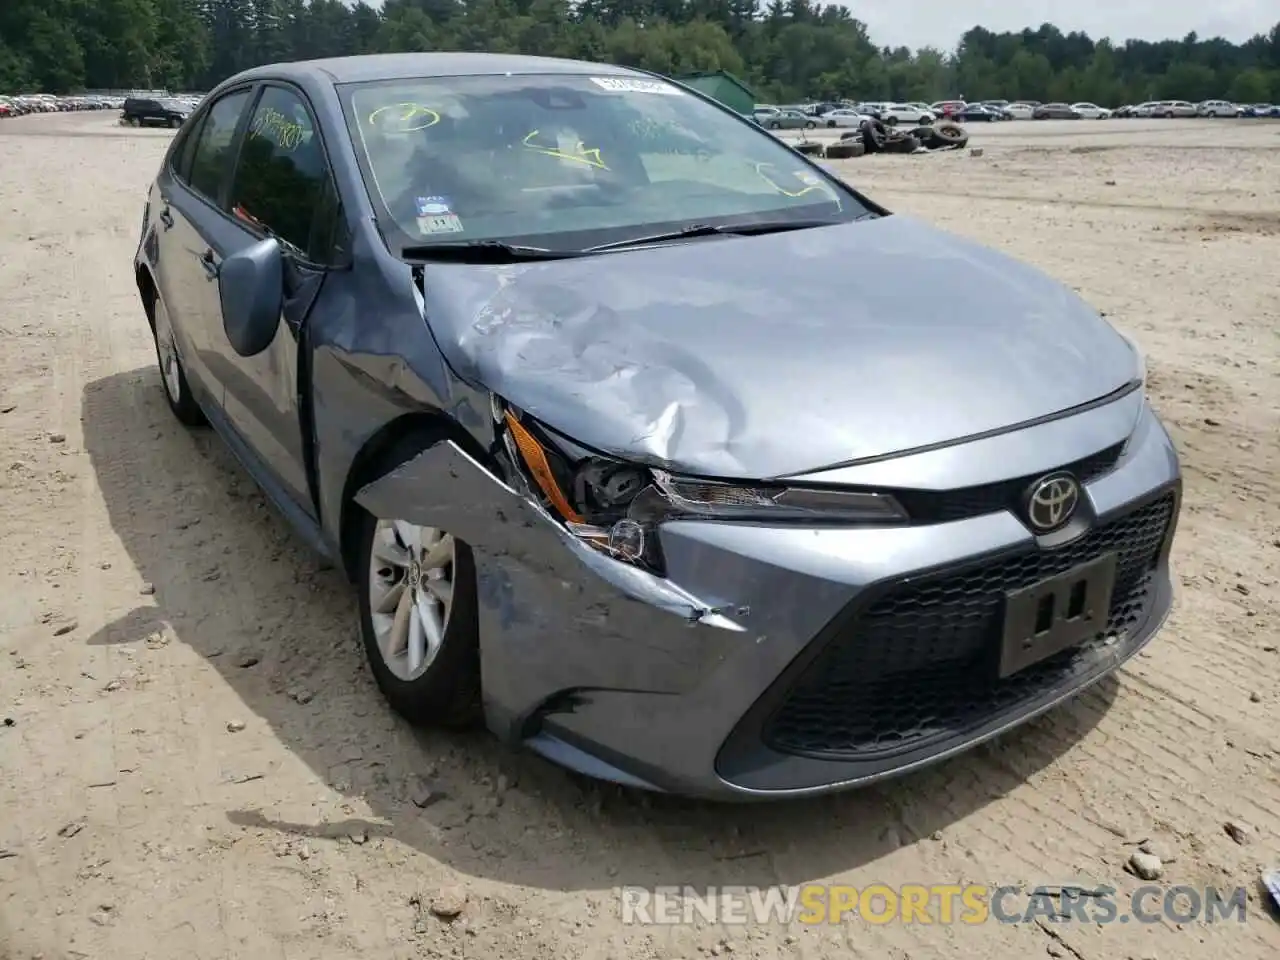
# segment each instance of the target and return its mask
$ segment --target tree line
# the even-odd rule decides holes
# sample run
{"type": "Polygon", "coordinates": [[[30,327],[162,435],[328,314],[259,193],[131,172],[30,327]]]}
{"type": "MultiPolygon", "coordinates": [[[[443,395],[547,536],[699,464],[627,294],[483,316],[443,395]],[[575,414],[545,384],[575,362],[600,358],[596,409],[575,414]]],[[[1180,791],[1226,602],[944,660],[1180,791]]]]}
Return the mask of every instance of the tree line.
{"type": "Polygon", "coordinates": [[[800,0],[387,0],[381,8],[332,0],[3,0],[0,4],[0,92],[71,92],[88,89],[165,88],[176,91],[206,90],[236,71],[267,62],[376,52],[450,50],[532,53],[612,62],[672,74],[724,69],[747,81],[764,101],[787,102],[845,97],[864,100],[1019,99],[1117,104],[1157,99],[1199,100],[1222,97],[1238,102],[1280,102],[1280,25],[1241,44],[1189,34],[1180,40],[1112,42],[1048,25],[1000,34],[976,26],[965,33],[954,50],[878,47],[864,25],[845,7],[800,0]]]}

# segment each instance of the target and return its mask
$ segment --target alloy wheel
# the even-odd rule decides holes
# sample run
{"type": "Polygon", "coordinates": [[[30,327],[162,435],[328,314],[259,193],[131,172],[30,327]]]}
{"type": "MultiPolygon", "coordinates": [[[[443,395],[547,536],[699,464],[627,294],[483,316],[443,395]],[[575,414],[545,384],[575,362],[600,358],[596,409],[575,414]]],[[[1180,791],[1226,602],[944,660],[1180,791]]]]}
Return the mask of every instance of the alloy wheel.
{"type": "Polygon", "coordinates": [[[456,558],[454,538],[443,531],[398,520],[379,520],[375,527],[369,565],[369,607],[378,649],[388,670],[399,680],[412,681],[426,673],[442,647],[452,608],[456,558]]]}

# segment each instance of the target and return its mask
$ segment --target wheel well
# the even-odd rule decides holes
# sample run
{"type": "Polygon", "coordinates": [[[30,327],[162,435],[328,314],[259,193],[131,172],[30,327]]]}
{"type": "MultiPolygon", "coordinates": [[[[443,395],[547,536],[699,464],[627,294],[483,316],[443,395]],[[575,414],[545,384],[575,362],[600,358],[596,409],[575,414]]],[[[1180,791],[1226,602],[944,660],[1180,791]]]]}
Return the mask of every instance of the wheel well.
{"type": "Polygon", "coordinates": [[[444,413],[421,411],[403,415],[386,424],[365,443],[354,460],[348,473],[342,494],[339,536],[341,557],[345,573],[353,583],[358,575],[358,547],[357,536],[360,518],[367,512],[355,500],[355,496],[363,487],[443,440],[451,440],[479,462],[493,469],[492,459],[472,436],[444,413]]]}
{"type": "Polygon", "coordinates": [[[136,283],[149,322],[153,331],[155,323],[154,312],[154,305],[157,294],[156,286],[149,270],[142,265],[136,268],[136,283]]]}

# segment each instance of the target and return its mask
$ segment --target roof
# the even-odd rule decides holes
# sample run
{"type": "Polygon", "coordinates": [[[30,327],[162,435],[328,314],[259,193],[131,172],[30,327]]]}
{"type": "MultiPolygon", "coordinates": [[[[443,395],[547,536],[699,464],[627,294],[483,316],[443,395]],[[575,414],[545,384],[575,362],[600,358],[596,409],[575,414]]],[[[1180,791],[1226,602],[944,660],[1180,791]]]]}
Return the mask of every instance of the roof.
{"type": "Polygon", "coordinates": [[[400,79],[412,77],[443,77],[510,74],[590,74],[610,76],[648,76],[644,73],[613,65],[558,58],[501,54],[445,52],[414,52],[341,57],[271,64],[249,69],[236,76],[238,80],[269,76],[298,80],[323,80],[329,83],[343,83],[400,79]]]}

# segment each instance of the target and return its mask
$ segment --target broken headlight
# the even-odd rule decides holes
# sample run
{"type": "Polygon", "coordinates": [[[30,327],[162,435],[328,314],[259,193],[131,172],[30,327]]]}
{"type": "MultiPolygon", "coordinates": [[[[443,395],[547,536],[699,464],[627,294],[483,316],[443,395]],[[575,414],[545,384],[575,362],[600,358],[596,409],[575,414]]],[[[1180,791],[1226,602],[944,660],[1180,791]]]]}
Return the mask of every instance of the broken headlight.
{"type": "Polygon", "coordinates": [[[868,524],[906,522],[907,514],[893,496],[872,492],[721,481],[676,476],[662,470],[638,466],[587,451],[574,451],[536,422],[515,409],[494,400],[494,423],[509,459],[525,482],[527,492],[581,540],[615,557],[660,573],[663,565],[656,530],[663,521],[683,519],[820,524],[868,524]]]}

